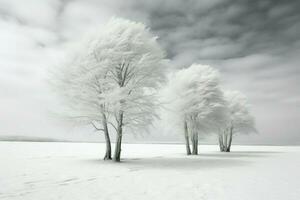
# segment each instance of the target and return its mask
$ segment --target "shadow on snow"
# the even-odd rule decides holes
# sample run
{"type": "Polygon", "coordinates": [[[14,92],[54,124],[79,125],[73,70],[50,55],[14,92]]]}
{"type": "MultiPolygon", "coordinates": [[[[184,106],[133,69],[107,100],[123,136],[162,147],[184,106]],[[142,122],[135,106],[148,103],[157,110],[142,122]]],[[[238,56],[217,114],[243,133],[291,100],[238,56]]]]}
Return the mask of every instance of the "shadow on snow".
{"type": "Polygon", "coordinates": [[[206,153],[199,153],[199,155],[192,155],[188,156],[183,154],[182,157],[166,157],[162,156],[141,158],[126,158],[122,159],[120,163],[115,163],[111,161],[105,161],[97,159],[83,160],[88,163],[107,165],[111,165],[114,167],[128,167],[129,170],[133,171],[137,171],[145,169],[164,169],[187,170],[185,169],[194,170],[212,169],[219,168],[224,168],[242,166],[249,165],[254,161],[242,159],[247,158],[264,157],[271,156],[282,152],[252,151],[237,151],[228,153],[224,152],[206,153]]]}

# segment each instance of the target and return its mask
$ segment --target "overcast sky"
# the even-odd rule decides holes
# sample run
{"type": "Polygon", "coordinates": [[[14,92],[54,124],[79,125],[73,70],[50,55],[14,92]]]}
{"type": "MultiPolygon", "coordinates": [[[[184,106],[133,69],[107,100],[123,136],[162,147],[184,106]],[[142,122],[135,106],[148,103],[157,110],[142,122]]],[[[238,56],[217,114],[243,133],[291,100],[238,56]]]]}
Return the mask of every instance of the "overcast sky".
{"type": "MultiPolygon", "coordinates": [[[[148,1],[130,0],[126,1],[108,0],[0,0],[0,135],[21,135],[47,137],[84,139],[91,140],[98,136],[89,129],[67,128],[52,116],[50,109],[52,102],[45,81],[47,69],[60,63],[68,44],[78,40],[88,31],[101,26],[112,16],[122,17],[146,23],[158,37],[162,45],[166,50],[174,70],[187,67],[194,62],[211,65],[219,69],[222,75],[222,81],[225,88],[239,90],[247,95],[252,106],[251,110],[256,119],[259,135],[240,138],[236,141],[251,143],[264,144],[300,144],[300,18],[300,0],[242,0],[238,1],[228,0],[154,0],[148,1]]],[[[171,133],[165,133],[160,137],[157,131],[152,138],[165,140],[179,138],[171,133]]],[[[150,140],[151,136],[145,136],[142,140],[150,140]]]]}

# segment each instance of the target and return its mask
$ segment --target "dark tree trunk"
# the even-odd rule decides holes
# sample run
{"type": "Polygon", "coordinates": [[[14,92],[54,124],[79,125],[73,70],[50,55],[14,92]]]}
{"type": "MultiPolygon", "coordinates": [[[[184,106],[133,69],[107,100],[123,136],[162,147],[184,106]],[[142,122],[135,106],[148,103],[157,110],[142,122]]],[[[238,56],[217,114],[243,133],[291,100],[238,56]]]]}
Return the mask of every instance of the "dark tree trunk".
{"type": "Polygon", "coordinates": [[[106,115],[104,114],[102,114],[103,119],[102,122],[103,127],[104,131],[105,138],[106,144],[106,153],[104,159],[105,160],[109,160],[113,159],[111,157],[111,143],[108,130],[107,123],[106,115]]]}
{"type": "Polygon", "coordinates": [[[115,147],[114,160],[116,162],[120,162],[121,150],[122,137],[122,133],[119,133],[118,131],[117,135],[115,147]]]}
{"type": "Polygon", "coordinates": [[[123,120],[123,112],[121,111],[119,115],[117,131],[117,136],[115,146],[114,158],[112,159],[116,162],[120,162],[121,152],[122,136],[123,120]]]}
{"type": "Polygon", "coordinates": [[[192,153],[194,155],[198,155],[198,134],[196,133],[194,133],[192,137],[192,148],[193,146],[192,153]]]}
{"type": "Polygon", "coordinates": [[[219,147],[221,152],[224,152],[225,150],[224,143],[223,142],[223,138],[221,134],[219,134],[219,147]]]}
{"type": "Polygon", "coordinates": [[[189,141],[188,128],[187,123],[188,122],[184,121],[184,133],[185,137],[186,151],[187,155],[191,155],[191,153],[189,141]]]}
{"type": "Polygon", "coordinates": [[[226,152],[230,152],[232,142],[233,132],[233,127],[231,127],[230,130],[229,140],[226,150],[226,152]]]}

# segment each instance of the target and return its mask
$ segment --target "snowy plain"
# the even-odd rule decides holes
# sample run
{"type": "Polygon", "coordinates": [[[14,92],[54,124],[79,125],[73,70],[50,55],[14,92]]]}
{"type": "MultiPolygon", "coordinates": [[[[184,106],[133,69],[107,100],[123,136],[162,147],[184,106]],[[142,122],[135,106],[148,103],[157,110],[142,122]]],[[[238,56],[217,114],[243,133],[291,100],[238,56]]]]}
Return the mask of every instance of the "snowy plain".
{"type": "Polygon", "coordinates": [[[55,200],[59,199],[70,200],[87,200],[91,199],[104,200],[110,200],[161,199],[166,200],[170,199],[225,200],[300,200],[300,146],[233,146],[231,154],[218,152],[218,145],[200,145],[200,156],[185,156],[183,145],[160,144],[124,144],[122,150],[122,163],[115,163],[102,160],[104,144],[96,143],[14,142],[0,142],[0,200],[6,200],[10,199],[17,200],[55,200]]]}

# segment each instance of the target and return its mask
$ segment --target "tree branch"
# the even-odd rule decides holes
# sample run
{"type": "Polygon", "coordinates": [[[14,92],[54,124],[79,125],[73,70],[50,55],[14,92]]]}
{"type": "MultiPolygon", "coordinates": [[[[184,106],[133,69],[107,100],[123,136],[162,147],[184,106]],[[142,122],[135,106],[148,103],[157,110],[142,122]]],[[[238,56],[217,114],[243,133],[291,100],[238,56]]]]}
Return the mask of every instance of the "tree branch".
{"type": "Polygon", "coordinates": [[[113,123],[111,122],[106,122],[109,124],[117,131],[117,129],[113,123]]]}
{"type": "Polygon", "coordinates": [[[104,129],[101,129],[96,126],[92,121],[91,123],[95,129],[95,131],[104,131],[104,129]]]}

